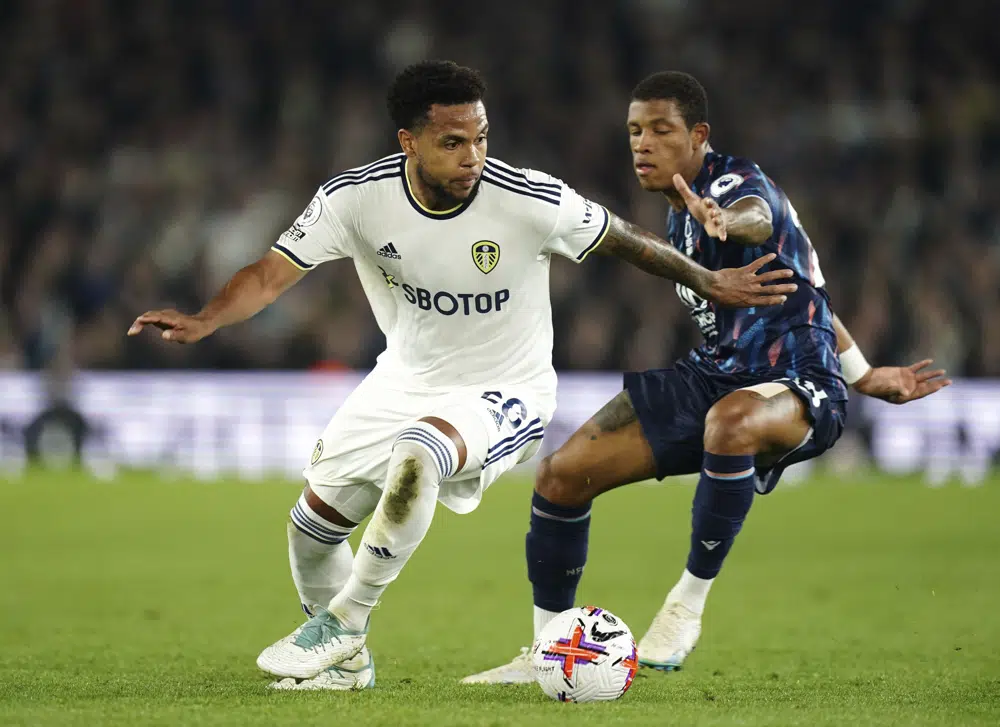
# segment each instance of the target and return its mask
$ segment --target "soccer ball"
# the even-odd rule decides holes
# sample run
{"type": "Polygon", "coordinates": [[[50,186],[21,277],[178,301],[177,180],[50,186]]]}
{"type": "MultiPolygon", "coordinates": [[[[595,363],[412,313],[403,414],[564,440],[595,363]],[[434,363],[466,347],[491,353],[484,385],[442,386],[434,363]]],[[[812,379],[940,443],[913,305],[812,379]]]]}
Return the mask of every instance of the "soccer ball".
{"type": "Polygon", "coordinates": [[[564,611],[551,620],[541,631],[533,646],[531,655],[535,677],[545,694],[554,699],[566,702],[585,702],[614,700],[622,696],[630,687],[639,667],[636,643],[628,626],[610,612],[597,607],[585,606],[564,611]]]}

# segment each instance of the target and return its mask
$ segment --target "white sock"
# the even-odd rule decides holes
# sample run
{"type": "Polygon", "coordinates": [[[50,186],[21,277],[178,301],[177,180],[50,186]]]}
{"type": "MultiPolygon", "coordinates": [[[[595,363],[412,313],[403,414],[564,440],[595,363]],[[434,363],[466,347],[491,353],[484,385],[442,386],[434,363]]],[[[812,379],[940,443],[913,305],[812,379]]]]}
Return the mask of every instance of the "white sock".
{"type": "Polygon", "coordinates": [[[289,561],[292,575],[303,609],[310,613],[314,605],[325,605],[343,588],[352,570],[353,554],[347,538],[355,528],[342,526],[331,523],[312,511],[303,495],[292,509],[287,529],[289,561]]]}
{"type": "Polygon", "coordinates": [[[679,602],[699,616],[703,613],[708,593],[715,579],[703,579],[695,576],[685,569],[676,585],[671,590],[667,596],[665,603],[679,602]]]}
{"type": "Polygon", "coordinates": [[[329,609],[349,628],[360,630],[365,628],[371,611],[386,588],[399,574],[428,531],[434,514],[440,482],[457,470],[458,455],[454,443],[435,428],[421,422],[404,431],[396,440],[389,462],[387,480],[382,496],[366,529],[349,578],[343,589],[330,603],[329,609]]]}
{"type": "Polygon", "coordinates": [[[533,608],[534,640],[537,640],[541,630],[560,612],[551,611],[535,606],[533,608]]]}

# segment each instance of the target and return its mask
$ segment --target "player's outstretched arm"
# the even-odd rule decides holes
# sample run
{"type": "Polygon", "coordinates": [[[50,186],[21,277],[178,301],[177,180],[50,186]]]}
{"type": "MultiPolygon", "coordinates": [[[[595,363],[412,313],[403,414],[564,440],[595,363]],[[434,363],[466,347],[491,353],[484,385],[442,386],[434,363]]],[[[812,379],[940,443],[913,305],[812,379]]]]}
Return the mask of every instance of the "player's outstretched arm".
{"type": "Polygon", "coordinates": [[[193,343],[210,335],[219,328],[247,320],[278,298],[281,294],[304,276],[305,272],[297,268],[277,252],[269,251],[263,258],[237,272],[217,295],[196,315],[185,315],[173,309],[150,311],[138,316],[127,332],[129,336],[138,335],[147,324],[162,330],[162,338],[180,343],[193,343]]]}
{"type": "Polygon", "coordinates": [[[897,404],[902,404],[929,396],[952,383],[943,369],[925,370],[934,362],[928,359],[903,367],[871,367],[841,320],[835,314],[834,323],[838,341],[838,350],[845,379],[849,385],[862,394],[897,404]]]}
{"type": "Polygon", "coordinates": [[[619,257],[649,273],[681,283],[705,299],[724,307],[747,307],[777,305],[784,303],[787,295],[795,292],[797,286],[791,283],[767,284],[792,277],[793,271],[785,269],[757,274],[761,268],[776,258],[774,254],[764,255],[745,267],[711,271],[701,266],[655,235],[612,214],[606,236],[594,253],[619,257]]]}

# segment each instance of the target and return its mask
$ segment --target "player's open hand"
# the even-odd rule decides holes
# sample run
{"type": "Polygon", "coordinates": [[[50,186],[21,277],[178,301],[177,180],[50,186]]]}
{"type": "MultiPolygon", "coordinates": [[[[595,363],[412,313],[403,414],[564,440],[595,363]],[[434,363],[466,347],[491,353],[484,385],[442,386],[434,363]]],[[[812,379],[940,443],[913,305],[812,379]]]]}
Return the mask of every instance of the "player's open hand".
{"type": "Polygon", "coordinates": [[[793,283],[769,284],[781,280],[791,278],[795,273],[789,269],[776,270],[758,274],[759,270],[777,257],[773,252],[758,258],[743,268],[726,268],[714,272],[704,297],[722,307],[751,307],[781,305],[786,302],[787,296],[797,290],[797,285],[793,283]]]}
{"type": "Polygon", "coordinates": [[[902,404],[928,396],[953,383],[945,375],[945,369],[926,370],[934,361],[927,359],[905,367],[880,367],[870,369],[867,374],[854,384],[854,388],[862,394],[897,404],[902,404]]]}
{"type": "Polygon", "coordinates": [[[161,337],[165,340],[173,341],[179,343],[193,343],[202,339],[214,332],[215,328],[197,317],[183,314],[175,310],[170,310],[149,311],[139,316],[133,323],[127,332],[129,336],[136,336],[147,326],[152,326],[162,330],[161,337]]]}
{"type": "Polygon", "coordinates": [[[673,179],[674,187],[680,194],[690,212],[703,227],[707,234],[722,241],[727,239],[726,219],[723,211],[715,200],[709,197],[702,198],[694,193],[680,174],[674,174],[673,179]]]}

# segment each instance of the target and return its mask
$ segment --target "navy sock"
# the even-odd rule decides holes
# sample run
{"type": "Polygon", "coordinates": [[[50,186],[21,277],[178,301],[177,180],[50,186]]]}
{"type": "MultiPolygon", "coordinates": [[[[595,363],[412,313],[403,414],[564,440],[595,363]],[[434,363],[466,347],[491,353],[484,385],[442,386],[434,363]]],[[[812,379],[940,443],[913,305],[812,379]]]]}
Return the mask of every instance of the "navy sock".
{"type": "Polygon", "coordinates": [[[718,455],[705,452],[702,472],[695,494],[692,512],[692,534],[687,569],[692,575],[706,579],[715,578],[721,570],[722,564],[743,524],[754,498],[754,459],[752,455],[718,455]],[[706,473],[711,471],[715,476],[706,473]]]}
{"type": "Polygon", "coordinates": [[[532,499],[531,525],[525,541],[528,575],[533,587],[534,606],[559,613],[574,606],[576,590],[582,575],[587,556],[591,507],[589,503],[582,507],[566,507],[551,503],[536,492],[532,499]]]}

